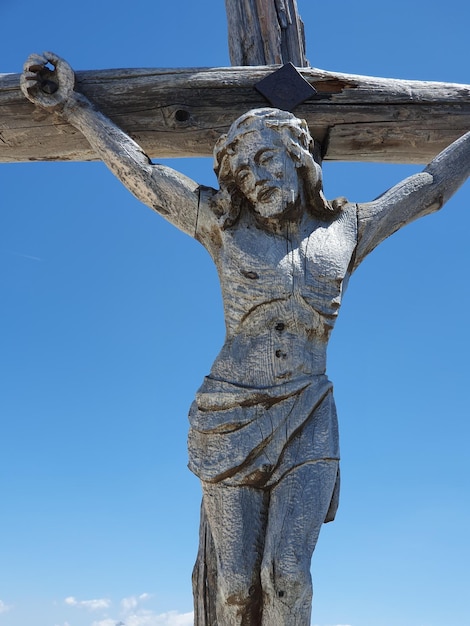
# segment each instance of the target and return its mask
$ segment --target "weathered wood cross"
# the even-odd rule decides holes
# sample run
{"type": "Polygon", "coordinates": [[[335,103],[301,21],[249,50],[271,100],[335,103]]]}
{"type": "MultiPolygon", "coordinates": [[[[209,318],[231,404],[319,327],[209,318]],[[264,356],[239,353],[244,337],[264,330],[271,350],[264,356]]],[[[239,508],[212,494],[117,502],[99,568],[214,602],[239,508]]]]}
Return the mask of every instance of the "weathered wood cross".
{"type": "MultiPolygon", "coordinates": [[[[295,108],[296,115],[306,120],[314,138],[321,143],[324,160],[379,161],[402,163],[425,163],[470,127],[470,87],[466,85],[375,78],[329,72],[309,67],[305,56],[302,26],[295,0],[226,0],[229,27],[231,68],[191,69],[130,69],[77,72],[78,89],[95,102],[101,111],[112,119],[138,142],[150,156],[157,158],[211,156],[215,141],[233,120],[247,110],[266,105],[266,101],[254,87],[260,80],[273,72],[272,65],[292,62],[319,94],[295,108]]],[[[0,78],[0,162],[43,160],[94,160],[96,155],[82,135],[71,126],[55,123],[47,116],[37,112],[19,91],[19,75],[10,74],[0,78]]]]}
{"type": "MultiPolygon", "coordinates": [[[[332,211],[327,227],[325,213],[300,219],[295,212],[279,220],[288,234],[267,219],[263,222],[245,214],[236,216],[243,234],[232,231],[229,217],[220,229],[208,207],[216,203],[213,196],[204,204],[204,192],[200,195],[194,232],[216,258],[219,247],[229,252],[218,263],[235,285],[236,307],[252,288],[253,303],[265,287],[259,266],[245,268],[240,261],[257,259],[265,275],[288,260],[288,272],[279,272],[265,300],[250,307],[239,324],[248,329],[231,339],[252,344],[227,347],[192,411],[194,441],[208,430],[207,421],[238,411],[234,419],[212,429],[220,436],[235,432],[244,418],[257,414],[253,430],[262,430],[262,420],[280,410],[295,413],[288,403],[299,404],[314,417],[285,427],[291,429],[276,468],[264,463],[242,477],[244,492],[253,491],[244,503],[239,485],[229,483],[230,472],[218,468],[221,480],[206,480],[198,560],[194,571],[195,619],[198,626],[308,624],[310,604],[308,580],[294,580],[295,565],[282,563],[285,556],[272,541],[277,521],[270,508],[283,514],[299,505],[283,497],[299,488],[321,509],[320,523],[333,517],[337,471],[336,441],[331,444],[331,456],[316,456],[297,467],[292,459],[292,441],[309,449],[311,432],[326,431],[333,441],[334,413],[330,384],[324,375],[321,351],[339,305],[343,280],[381,238],[364,228],[361,247],[352,232],[356,225],[356,209],[349,204],[339,217],[332,211]],[[278,387],[249,379],[253,374],[244,361],[255,360],[263,349],[267,326],[276,367],[288,360],[288,350],[313,348],[315,364],[309,371],[298,353],[299,372],[283,371],[278,387]],[[227,379],[226,360],[231,365],[238,355],[242,385],[227,379]],[[229,523],[263,528],[261,537],[249,528],[245,535],[234,528],[221,528],[229,523]],[[315,465],[315,480],[331,486],[323,498],[313,486],[311,466],[315,465]],[[337,239],[342,252],[333,259],[327,255],[332,241],[337,239]],[[270,551],[279,569],[267,570],[265,553],[270,551]],[[311,274],[301,276],[296,266],[301,259],[311,274]],[[210,526],[207,517],[218,515],[218,528],[210,526]],[[301,316],[322,318],[316,326],[301,316]],[[211,484],[226,480],[223,491],[211,484]],[[250,242],[251,232],[259,231],[257,241],[250,242]],[[304,281],[298,294],[292,284],[304,281]],[[326,268],[317,268],[321,254],[326,268]],[[231,536],[240,535],[241,539],[230,544],[231,536]],[[286,296],[282,281],[289,281],[286,296]],[[264,257],[256,248],[265,246],[264,257]],[[253,575],[252,586],[244,584],[253,575]],[[286,487],[276,490],[283,480],[286,487]]],[[[197,70],[121,70],[78,73],[77,90],[94,102],[97,108],[137,141],[151,157],[208,156],[217,140],[236,118],[267,103],[255,87],[281,64],[292,62],[317,92],[294,109],[297,117],[306,119],[323,159],[419,163],[428,161],[470,128],[469,86],[369,78],[325,72],[309,68],[304,54],[303,29],[294,0],[227,0],[232,68],[197,70]]],[[[60,121],[29,103],[19,90],[19,76],[13,75],[0,79],[0,161],[57,160],[90,160],[98,157],[77,127],[86,128],[83,118],[76,126],[60,121]]],[[[408,192],[386,199],[392,208],[399,206],[395,222],[384,219],[386,235],[407,221],[399,211],[408,207],[408,192]]],[[[293,189],[301,186],[288,158],[283,155],[283,173],[293,189]]],[[[133,191],[163,186],[156,173],[152,185],[146,172],[133,191]]],[[[298,556],[295,536],[283,546],[288,557],[298,556]]],[[[427,196],[413,217],[424,214],[437,200],[427,196]]],[[[369,206],[364,214],[363,225],[380,221],[369,206]]],[[[312,528],[308,536],[309,550],[313,549],[319,528],[312,528]]],[[[220,148],[220,171],[225,157],[234,157],[227,146],[220,148]]],[[[184,182],[184,199],[191,207],[192,189],[184,182]]],[[[253,448],[241,466],[249,466],[258,449],[253,448]]],[[[195,452],[193,464],[210,473],[195,452]]],[[[270,446],[270,432],[259,445],[270,446]]],[[[444,173],[436,166],[433,172],[437,180],[444,173]]],[[[229,317],[236,318],[237,311],[227,307],[229,317]]],[[[276,138],[265,129],[260,136],[276,138]]],[[[259,149],[252,160],[259,166],[259,149]]],[[[161,204],[153,207],[165,214],[161,204]]],[[[242,148],[249,154],[249,142],[242,148]]],[[[297,188],[298,198],[306,199],[297,188]]],[[[299,420],[303,410],[296,408],[299,420]]]]}

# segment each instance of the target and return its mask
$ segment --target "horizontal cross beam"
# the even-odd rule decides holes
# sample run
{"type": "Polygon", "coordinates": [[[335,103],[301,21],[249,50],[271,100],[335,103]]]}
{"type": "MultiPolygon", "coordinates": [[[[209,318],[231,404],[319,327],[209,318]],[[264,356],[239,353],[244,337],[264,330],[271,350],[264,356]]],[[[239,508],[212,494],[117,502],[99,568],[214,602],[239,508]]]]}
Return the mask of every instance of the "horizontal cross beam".
{"type": "MultiPolygon", "coordinates": [[[[312,134],[322,144],[324,160],[395,162],[400,163],[427,163],[442,149],[470,128],[470,85],[389,79],[334,73],[312,68],[301,68],[300,73],[319,92],[293,110],[296,115],[307,120],[312,134]]],[[[193,69],[119,69],[77,72],[77,88],[91,99],[101,111],[133,137],[152,158],[210,156],[216,140],[238,116],[250,109],[268,105],[255,88],[256,84],[279,67],[195,68],[193,69]]],[[[0,75],[0,162],[37,161],[80,161],[95,160],[96,156],[79,132],[54,116],[35,108],[20,92],[18,74],[0,75]]]]}

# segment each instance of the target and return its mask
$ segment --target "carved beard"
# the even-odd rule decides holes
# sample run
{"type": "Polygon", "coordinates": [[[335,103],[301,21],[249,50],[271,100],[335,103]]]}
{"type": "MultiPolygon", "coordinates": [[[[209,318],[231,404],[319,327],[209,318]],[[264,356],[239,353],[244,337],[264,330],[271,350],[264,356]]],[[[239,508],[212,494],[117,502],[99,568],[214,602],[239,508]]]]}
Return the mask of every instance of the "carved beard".
{"type": "Polygon", "coordinates": [[[266,219],[282,219],[286,212],[290,212],[292,206],[298,203],[299,197],[298,190],[290,189],[285,186],[279,185],[270,182],[263,186],[260,186],[257,195],[257,200],[253,207],[254,212],[266,219]]]}
{"type": "Polygon", "coordinates": [[[262,227],[274,231],[278,231],[282,229],[287,222],[298,221],[302,214],[302,202],[299,194],[296,198],[286,203],[285,198],[280,202],[276,203],[269,203],[268,208],[265,203],[258,203],[255,205],[247,200],[245,200],[244,204],[247,210],[251,213],[258,224],[262,227]]]}

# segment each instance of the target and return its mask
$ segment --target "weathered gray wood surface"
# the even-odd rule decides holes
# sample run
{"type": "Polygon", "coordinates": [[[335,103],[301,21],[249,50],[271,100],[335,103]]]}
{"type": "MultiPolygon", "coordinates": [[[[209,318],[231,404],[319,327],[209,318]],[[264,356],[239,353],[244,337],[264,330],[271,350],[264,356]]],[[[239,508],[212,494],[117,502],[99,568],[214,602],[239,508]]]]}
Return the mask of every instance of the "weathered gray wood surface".
{"type": "MultiPolygon", "coordinates": [[[[313,68],[305,68],[300,72],[319,92],[318,96],[307,101],[294,111],[297,116],[307,120],[313,136],[323,144],[325,160],[375,161],[410,163],[425,163],[470,127],[470,85],[377,78],[329,72],[313,68]]],[[[215,142],[236,118],[247,110],[267,104],[253,86],[277,67],[239,68],[175,69],[123,69],[77,72],[77,89],[86,95],[107,115],[135,139],[151,157],[210,156],[215,142]]],[[[0,75],[0,162],[47,160],[92,160],[98,158],[81,134],[70,125],[40,111],[24,98],[19,88],[19,74],[0,75]]]]}
{"type": "MultiPolygon", "coordinates": [[[[229,47],[231,63],[235,66],[254,66],[291,63],[298,67],[305,67],[309,65],[305,55],[305,42],[303,25],[298,14],[296,0],[225,0],[228,23],[229,47]]],[[[197,558],[193,573],[194,617],[195,626],[218,626],[217,601],[220,584],[218,572],[219,564],[209,520],[211,508],[213,517],[219,515],[217,526],[223,528],[226,522],[221,511],[214,511],[209,502],[202,503],[199,536],[199,546],[197,558]]],[[[262,553],[259,541],[254,541],[255,545],[246,546],[249,554],[244,557],[245,564],[260,562],[262,553]]],[[[259,590],[251,599],[252,610],[257,604],[259,611],[262,600],[259,590]]],[[[244,512],[251,525],[256,518],[256,510],[251,509],[244,512]]],[[[236,568],[241,569],[239,559],[232,564],[236,568]]],[[[320,144],[316,150],[316,156],[319,160],[320,144]]],[[[246,623],[249,618],[246,614],[243,619],[246,623]]],[[[238,525],[243,524],[245,520],[238,520],[238,525]]],[[[276,615],[276,621],[280,621],[280,616],[276,615]]]]}
{"type": "Polygon", "coordinates": [[[309,65],[305,55],[305,41],[303,24],[298,13],[296,0],[240,0],[225,0],[228,25],[229,51],[232,66],[247,66],[283,64],[289,62],[299,67],[305,67],[309,65]]]}
{"type": "MultiPolygon", "coordinates": [[[[305,43],[303,25],[298,14],[296,0],[279,0],[275,3],[271,0],[226,0],[229,37],[229,49],[232,66],[253,66],[291,63],[299,67],[309,66],[305,55],[305,43]]],[[[195,626],[216,626],[218,622],[217,613],[217,599],[220,586],[217,552],[210,526],[208,516],[211,509],[210,502],[202,505],[199,535],[199,547],[193,574],[194,614],[195,626]]],[[[261,561],[260,545],[251,545],[247,548],[250,553],[245,559],[245,563],[261,561]]],[[[256,517],[256,510],[250,510],[245,513],[251,524],[256,517]]],[[[261,604],[261,598],[259,592],[251,599],[251,604],[261,604]]],[[[219,511],[218,526],[223,527],[226,523],[219,511]]],[[[239,560],[232,565],[241,570],[239,560]]],[[[238,520],[242,525],[245,520],[238,520]]],[[[245,622],[249,618],[245,615],[245,622]]]]}
{"type": "Polygon", "coordinates": [[[335,518],[339,456],[337,423],[331,384],[325,373],[327,345],[350,274],[370,251],[402,226],[441,207],[466,179],[470,171],[470,132],[446,148],[423,172],[412,176],[370,203],[328,202],[321,191],[322,173],[311,152],[312,142],[305,123],[290,113],[268,109],[250,111],[237,120],[215,146],[215,161],[220,190],[199,187],[197,183],[167,167],[150,164],[138,145],[101,113],[85,96],[73,90],[74,74],[66,62],[50,54],[47,58],[31,55],[23,83],[24,94],[48,115],[56,116],[81,132],[102,160],[136,197],[206,247],[216,265],[221,282],[227,337],[190,410],[189,467],[202,481],[204,500],[200,550],[194,578],[197,593],[196,618],[197,626],[309,626],[312,594],[310,562],[322,524],[335,518]],[[47,94],[40,88],[42,68],[49,62],[55,64],[58,90],[47,94]]]}

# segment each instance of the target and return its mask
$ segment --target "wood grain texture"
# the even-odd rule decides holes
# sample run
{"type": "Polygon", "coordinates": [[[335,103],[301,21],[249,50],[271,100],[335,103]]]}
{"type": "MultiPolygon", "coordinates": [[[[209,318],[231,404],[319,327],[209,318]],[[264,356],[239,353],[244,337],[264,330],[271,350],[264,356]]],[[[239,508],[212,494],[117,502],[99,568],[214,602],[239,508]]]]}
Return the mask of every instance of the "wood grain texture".
{"type": "Polygon", "coordinates": [[[327,346],[349,278],[362,259],[388,236],[415,219],[439,209],[467,178],[470,171],[470,131],[446,148],[421,173],[413,175],[369,203],[328,202],[322,193],[322,171],[313,157],[313,145],[306,123],[289,112],[266,108],[247,111],[216,143],[214,157],[220,190],[203,187],[170,168],[152,164],[137,143],[107,117],[84,94],[73,90],[74,73],[63,58],[31,55],[22,85],[26,97],[59,125],[70,125],[84,136],[95,153],[137,198],[205,246],[216,265],[221,285],[226,326],[225,343],[199,389],[189,414],[189,467],[201,480],[204,494],[198,558],[194,572],[196,626],[309,626],[312,592],[309,563],[323,523],[334,519],[338,500],[338,429],[332,386],[326,375],[327,346]],[[57,67],[52,76],[57,89],[50,93],[41,88],[41,73],[50,61],[57,67]]]}
{"type": "MultiPolygon", "coordinates": [[[[228,23],[230,62],[235,66],[249,65],[253,66],[291,63],[297,66],[305,67],[309,65],[305,55],[305,42],[303,25],[298,14],[296,0],[225,0],[228,23]]],[[[199,535],[199,548],[193,575],[193,586],[195,621],[195,626],[211,626],[217,624],[217,604],[221,587],[219,573],[220,563],[213,537],[210,522],[205,512],[207,497],[203,501],[199,535]]],[[[259,623],[261,608],[264,601],[259,581],[255,580],[251,586],[252,591],[243,609],[243,622],[259,623]]],[[[246,565],[254,557],[255,563],[262,558],[264,538],[264,529],[260,535],[261,539],[248,549],[249,553],[244,559],[246,565]]],[[[220,619],[228,623],[236,622],[238,617],[227,614],[227,607],[232,606],[227,601],[219,610],[220,619]]],[[[219,527],[224,528],[224,519],[219,511],[217,520],[211,520],[219,527]]],[[[241,521],[251,524],[254,518],[253,511],[249,510],[245,515],[247,519],[241,521]]],[[[240,569],[240,559],[234,559],[233,564],[240,569]]],[[[253,563],[251,567],[254,572],[258,569],[253,563]]],[[[316,149],[317,159],[321,157],[316,149]]]]}
{"type": "Polygon", "coordinates": [[[307,228],[309,209],[321,210],[321,196],[309,204],[308,191],[318,175],[299,142],[300,159],[304,159],[297,184],[286,150],[282,153],[286,161],[276,167],[282,144],[273,137],[269,125],[262,131],[247,125],[247,116],[257,117],[257,111],[246,114],[225,141],[231,172],[225,182],[219,169],[219,183],[249,200],[234,223],[215,237],[213,225],[200,223],[198,239],[207,247],[216,264],[222,287],[227,334],[225,343],[200,390],[190,413],[190,468],[203,480],[204,506],[200,530],[200,545],[194,580],[196,626],[238,625],[243,626],[309,626],[311,609],[310,559],[323,522],[333,519],[338,501],[336,452],[334,447],[288,472],[277,483],[272,468],[289,460],[295,446],[295,464],[302,461],[302,445],[317,447],[321,441],[336,441],[335,408],[322,374],[326,366],[326,346],[349,276],[371,250],[402,226],[441,207],[467,178],[470,171],[470,132],[447,148],[422,172],[403,181],[371,203],[342,205],[339,213],[314,219],[307,228]],[[262,185],[269,187],[282,179],[282,189],[296,190],[301,196],[302,215],[284,222],[278,211],[268,228],[267,211],[273,218],[276,208],[289,206],[287,196],[263,196],[262,185]],[[308,362],[311,393],[305,388],[287,411],[284,403],[291,400],[286,382],[293,384],[308,362]],[[274,452],[280,432],[285,447],[274,452]],[[247,134],[235,142],[237,127],[247,134]],[[269,146],[267,162],[261,157],[269,146]],[[255,558],[262,553],[261,566],[255,558]]]}
{"type": "MultiPolygon", "coordinates": [[[[324,160],[375,161],[405,163],[426,163],[470,127],[470,85],[379,78],[329,72],[314,68],[303,68],[300,73],[319,91],[318,95],[298,107],[294,112],[298,117],[306,119],[313,137],[323,145],[324,160]]],[[[77,89],[89,97],[99,109],[139,143],[152,158],[210,156],[217,139],[237,117],[252,108],[266,106],[264,99],[254,88],[255,84],[278,67],[178,69],[123,69],[77,72],[77,89]]],[[[68,124],[42,111],[26,100],[19,88],[19,74],[0,75],[0,162],[45,160],[86,161],[98,158],[81,133],[68,124]]]]}
{"type": "Polygon", "coordinates": [[[305,67],[309,65],[305,55],[305,41],[303,24],[298,13],[296,0],[225,0],[228,28],[230,60],[233,66],[282,64],[290,62],[299,67],[305,67]]]}

